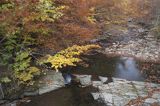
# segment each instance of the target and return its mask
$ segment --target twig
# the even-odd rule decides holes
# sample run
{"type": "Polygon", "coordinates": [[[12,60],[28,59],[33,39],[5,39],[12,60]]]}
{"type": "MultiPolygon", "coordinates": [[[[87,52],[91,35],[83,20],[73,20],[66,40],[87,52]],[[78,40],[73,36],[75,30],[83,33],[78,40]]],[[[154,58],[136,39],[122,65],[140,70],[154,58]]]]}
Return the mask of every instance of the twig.
{"type": "Polygon", "coordinates": [[[1,39],[0,42],[0,43],[4,41],[6,38],[7,37],[3,37],[2,41],[1,39]]]}

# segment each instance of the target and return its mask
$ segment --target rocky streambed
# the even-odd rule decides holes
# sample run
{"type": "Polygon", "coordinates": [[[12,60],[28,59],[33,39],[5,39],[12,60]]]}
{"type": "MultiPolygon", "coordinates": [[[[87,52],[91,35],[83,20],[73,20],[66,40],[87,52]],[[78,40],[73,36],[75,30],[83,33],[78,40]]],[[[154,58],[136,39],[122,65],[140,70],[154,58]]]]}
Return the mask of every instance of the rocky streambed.
{"type": "MultiPolygon", "coordinates": [[[[41,81],[41,85],[37,92],[36,96],[23,99],[17,102],[17,104],[20,103],[20,106],[58,106],[125,106],[129,106],[133,105],[138,106],[160,106],[160,84],[156,83],[148,82],[146,80],[148,77],[141,69],[142,64],[148,64],[146,63],[141,63],[133,58],[131,57],[106,57],[105,55],[97,53],[99,54],[90,55],[86,61],[89,65],[88,67],[76,67],[76,70],[71,71],[66,69],[61,75],[61,73],[49,72],[50,74],[44,77],[41,81]]],[[[30,96],[35,94],[29,91],[25,93],[25,97],[30,95],[30,96]]],[[[149,69],[145,71],[151,71],[149,69]]],[[[159,68],[156,69],[159,70],[159,68]]]]}
{"type": "Polygon", "coordinates": [[[97,88],[98,88],[98,92],[93,92],[92,94],[95,100],[101,101],[107,105],[105,106],[129,106],[133,105],[138,106],[159,106],[160,104],[160,85],[158,84],[150,83],[135,81],[128,81],[124,79],[121,79],[113,78],[113,82],[107,84],[103,84],[101,81],[93,81],[93,86],[97,88]]]}
{"type": "Polygon", "coordinates": [[[112,56],[130,56],[138,59],[142,61],[151,62],[155,62],[160,63],[160,41],[154,36],[157,35],[153,32],[152,27],[154,26],[150,25],[146,25],[144,22],[145,25],[142,26],[135,22],[128,22],[128,24],[124,26],[120,26],[119,24],[118,26],[114,25],[102,33],[105,33],[100,38],[90,41],[94,43],[99,43],[104,48],[101,52],[107,55],[112,56]]]}
{"type": "Polygon", "coordinates": [[[107,77],[103,77],[99,76],[99,80],[95,81],[91,80],[91,75],[76,75],[77,79],[79,79],[81,86],[73,85],[54,91],[51,92],[43,95],[32,98],[31,102],[29,103],[23,103],[23,106],[54,106],[52,105],[59,106],[66,106],[64,105],[71,106],[129,106],[133,105],[138,106],[159,106],[160,104],[160,84],[149,83],[145,82],[135,81],[129,81],[124,79],[116,78],[112,78],[113,80],[112,82],[106,83],[105,83],[108,79],[107,77]]]}

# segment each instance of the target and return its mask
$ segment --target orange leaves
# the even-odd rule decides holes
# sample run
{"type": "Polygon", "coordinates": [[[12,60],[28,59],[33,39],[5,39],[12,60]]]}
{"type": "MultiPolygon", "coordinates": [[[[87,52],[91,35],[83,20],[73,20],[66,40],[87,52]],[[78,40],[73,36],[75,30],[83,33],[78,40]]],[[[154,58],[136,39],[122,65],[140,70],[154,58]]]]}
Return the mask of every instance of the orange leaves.
{"type": "Polygon", "coordinates": [[[93,36],[95,35],[93,34],[97,32],[93,31],[93,29],[91,29],[88,27],[89,28],[82,26],[81,26],[77,24],[71,23],[67,23],[66,25],[62,25],[62,29],[66,35],[71,36],[77,36],[78,38],[78,36],[83,38],[84,37],[89,37],[89,38],[93,36]]]}
{"type": "Polygon", "coordinates": [[[64,15],[61,19],[57,24],[57,27],[59,31],[60,35],[62,35],[64,38],[69,39],[75,43],[77,43],[74,41],[81,42],[82,42],[90,39],[94,37],[96,36],[94,35],[98,35],[99,31],[98,24],[97,24],[93,14],[94,14],[93,7],[97,6],[98,0],[57,0],[57,2],[64,5],[68,7],[67,10],[64,11],[64,15]]]}

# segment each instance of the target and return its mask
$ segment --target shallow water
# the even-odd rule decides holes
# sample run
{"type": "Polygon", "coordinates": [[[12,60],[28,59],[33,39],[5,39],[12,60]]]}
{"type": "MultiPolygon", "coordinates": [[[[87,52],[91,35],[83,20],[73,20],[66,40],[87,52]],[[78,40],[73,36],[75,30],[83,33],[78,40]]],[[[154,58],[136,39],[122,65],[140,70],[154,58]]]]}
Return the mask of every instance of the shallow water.
{"type": "Polygon", "coordinates": [[[89,67],[83,68],[85,67],[79,67],[74,71],[72,71],[72,73],[77,74],[86,74],[93,75],[93,78],[97,77],[96,76],[113,77],[123,78],[129,80],[141,81],[145,79],[144,78],[142,74],[140,73],[139,66],[135,59],[131,57],[105,57],[107,56],[100,54],[99,54],[92,56],[88,56],[88,58],[89,60],[85,62],[89,64],[89,67]]]}

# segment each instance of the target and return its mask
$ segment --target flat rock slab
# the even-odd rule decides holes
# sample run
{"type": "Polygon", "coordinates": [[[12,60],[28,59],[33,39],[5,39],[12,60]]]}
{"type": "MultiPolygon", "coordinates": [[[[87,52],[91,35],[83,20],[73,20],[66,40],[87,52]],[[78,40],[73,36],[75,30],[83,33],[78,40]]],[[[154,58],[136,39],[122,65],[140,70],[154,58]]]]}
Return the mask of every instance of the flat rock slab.
{"type": "Polygon", "coordinates": [[[99,92],[95,92],[91,93],[94,99],[105,103],[106,105],[107,106],[124,106],[126,105],[132,100],[139,98],[139,97],[144,98],[142,102],[143,105],[146,106],[150,106],[150,105],[155,103],[159,105],[160,105],[160,92],[156,91],[157,92],[152,92],[152,96],[151,97],[148,95],[150,90],[153,89],[160,89],[160,84],[149,83],[145,82],[132,81],[128,81],[124,79],[113,78],[113,82],[106,84],[104,84],[100,81],[94,81],[92,82],[92,86],[97,87],[99,92]]]}

